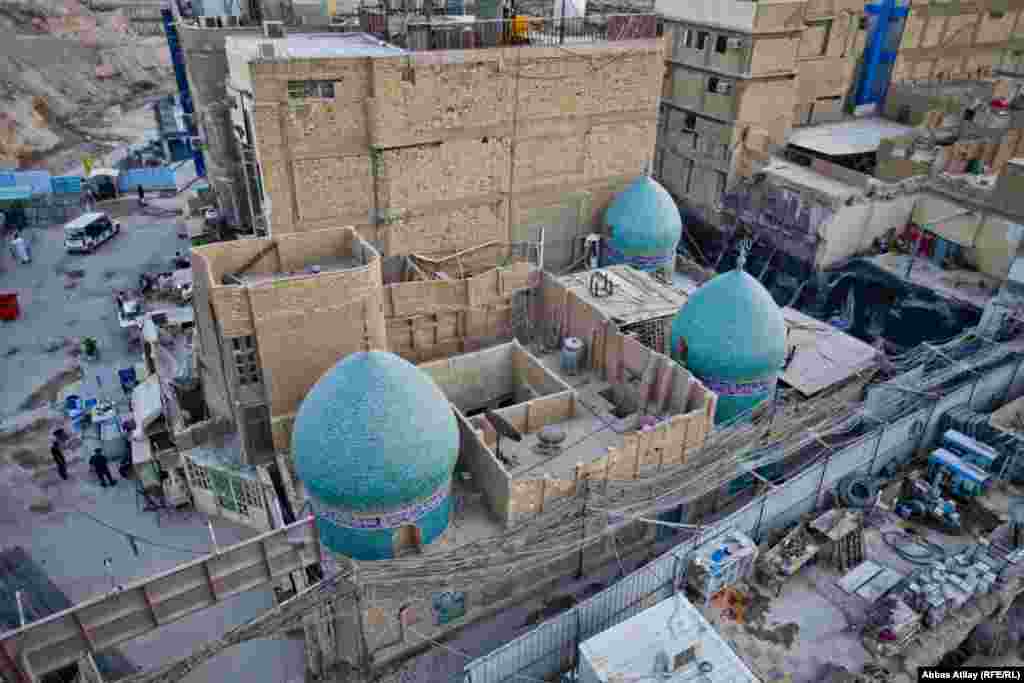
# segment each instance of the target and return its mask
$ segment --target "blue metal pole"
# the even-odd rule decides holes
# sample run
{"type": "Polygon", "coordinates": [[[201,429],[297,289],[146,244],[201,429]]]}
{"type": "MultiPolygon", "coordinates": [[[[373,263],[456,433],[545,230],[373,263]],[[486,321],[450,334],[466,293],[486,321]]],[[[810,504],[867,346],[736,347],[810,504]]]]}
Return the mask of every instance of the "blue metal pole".
{"type": "Polygon", "coordinates": [[[195,120],[195,113],[190,91],[184,59],[177,30],[174,21],[173,13],[168,2],[161,7],[161,14],[166,35],[172,63],[180,95],[182,108],[185,115],[188,133],[190,137],[188,142],[194,161],[197,177],[206,177],[207,173],[203,154],[200,148],[193,146],[192,141],[200,135],[195,120]]]}

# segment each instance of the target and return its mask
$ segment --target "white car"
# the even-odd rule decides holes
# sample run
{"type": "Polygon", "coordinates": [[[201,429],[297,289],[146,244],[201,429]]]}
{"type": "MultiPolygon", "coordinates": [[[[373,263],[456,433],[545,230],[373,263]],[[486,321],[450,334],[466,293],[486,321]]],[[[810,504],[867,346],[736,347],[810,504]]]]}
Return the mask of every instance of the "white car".
{"type": "Polygon", "coordinates": [[[66,251],[90,253],[97,247],[120,232],[120,222],[112,221],[106,213],[98,212],[84,214],[65,225],[64,230],[65,236],[64,243],[66,251]]]}

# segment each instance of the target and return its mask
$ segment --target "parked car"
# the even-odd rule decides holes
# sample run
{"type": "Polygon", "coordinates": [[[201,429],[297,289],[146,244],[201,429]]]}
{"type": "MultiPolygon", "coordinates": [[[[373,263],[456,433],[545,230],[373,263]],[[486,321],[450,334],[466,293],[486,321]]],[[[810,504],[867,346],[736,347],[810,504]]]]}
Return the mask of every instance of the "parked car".
{"type": "Polygon", "coordinates": [[[120,223],[111,220],[107,213],[97,212],[84,214],[68,223],[64,226],[65,238],[64,243],[66,251],[89,253],[103,243],[120,232],[120,223]]]}

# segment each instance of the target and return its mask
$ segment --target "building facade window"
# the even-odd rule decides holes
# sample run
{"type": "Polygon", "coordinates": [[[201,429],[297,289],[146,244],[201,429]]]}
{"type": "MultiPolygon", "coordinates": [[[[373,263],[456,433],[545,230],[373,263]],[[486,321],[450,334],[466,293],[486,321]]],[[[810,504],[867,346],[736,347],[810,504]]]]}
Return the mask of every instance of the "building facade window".
{"type": "Polygon", "coordinates": [[[334,82],[322,80],[306,80],[302,81],[288,81],[288,99],[329,98],[334,98],[335,94],[334,82]]]}
{"type": "Polygon", "coordinates": [[[688,195],[691,193],[694,168],[694,161],[691,159],[685,159],[683,166],[683,175],[684,193],[688,195]]]}
{"type": "Polygon", "coordinates": [[[706,47],[709,33],[704,31],[697,32],[697,35],[695,49],[703,51],[706,47]]]}
{"type": "Polygon", "coordinates": [[[727,176],[726,172],[715,171],[715,197],[716,201],[720,199],[726,190],[727,176]]]}
{"type": "Polygon", "coordinates": [[[255,337],[251,335],[231,338],[231,348],[239,384],[245,386],[259,384],[263,381],[256,351],[255,337]]]}

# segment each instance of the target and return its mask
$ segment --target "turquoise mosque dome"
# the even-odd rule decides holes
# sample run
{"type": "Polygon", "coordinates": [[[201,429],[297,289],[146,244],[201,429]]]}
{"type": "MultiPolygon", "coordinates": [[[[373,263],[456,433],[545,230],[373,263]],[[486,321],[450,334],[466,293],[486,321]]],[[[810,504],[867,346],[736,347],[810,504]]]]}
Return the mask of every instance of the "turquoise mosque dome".
{"type": "Polygon", "coordinates": [[[296,470],[310,497],[322,543],[331,551],[364,560],[387,559],[405,544],[426,545],[447,529],[451,508],[450,497],[451,481],[459,450],[459,427],[447,398],[428,375],[396,355],[381,351],[351,353],[325,373],[306,395],[295,418],[291,447],[296,470]]]}
{"type": "Polygon", "coordinates": [[[602,250],[602,266],[626,264],[642,270],[649,271],[673,267],[677,247],[682,235],[682,220],[678,207],[669,193],[651,177],[645,175],[636,179],[612,201],[605,214],[605,222],[610,233],[602,250]]]}
{"type": "Polygon", "coordinates": [[[718,396],[715,423],[728,422],[774,395],[778,376],[781,372],[787,353],[787,327],[781,310],[767,290],[753,277],[742,269],[742,263],[737,269],[717,276],[698,289],[674,318],[671,330],[672,357],[685,366],[718,396]]]}

